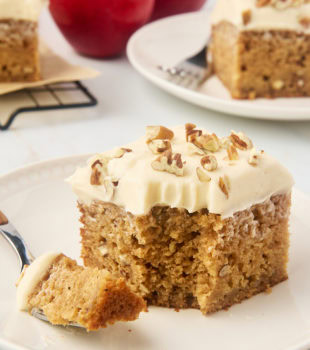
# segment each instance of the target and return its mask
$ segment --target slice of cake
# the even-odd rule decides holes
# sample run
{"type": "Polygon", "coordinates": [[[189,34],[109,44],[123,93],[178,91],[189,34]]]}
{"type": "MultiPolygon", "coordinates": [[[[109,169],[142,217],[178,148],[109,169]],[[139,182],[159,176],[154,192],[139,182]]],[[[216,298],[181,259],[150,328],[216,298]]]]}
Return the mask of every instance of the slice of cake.
{"type": "Polygon", "coordinates": [[[0,82],[31,81],[35,81],[40,79],[40,68],[39,59],[37,23],[41,8],[44,0],[0,0],[0,82]]]}
{"type": "Polygon", "coordinates": [[[140,312],[146,310],[145,303],[142,298],[134,294],[126,285],[123,278],[114,279],[109,272],[96,268],[78,266],[76,262],[62,254],[50,252],[43,255],[38,258],[29,266],[25,268],[18,283],[17,292],[17,305],[20,310],[26,310],[30,312],[34,309],[38,309],[42,311],[51,323],[59,325],[67,325],[73,322],[77,323],[89,330],[96,330],[101,327],[105,327],[118,321],[131,321],[137,319],[140,312]]]}
{"type": "Polygon", "coordinates": [[[178,308],[199,308],[204,314],[228,307],[287,279],[287,266],[289,239],[288,224],[293,180],[287,170],[263,151],[256,151],[250,139],[242,133],[231,132],[228,137],[221,138],[191,124],[170,130],[162,126],[147,127],[146,136],[122,148],[94,156],[85,167],[79,168],[69,180],[78,198],[78,204],[81,214],[82,257],[86,266],[105,268],[115,275],[124,277],[133,290],[145,298],[149,304],[178,308]]]}
{"type": "Polygon", "coordinates": [[[253,99],[259,97],[265,97],[269,98],[282,97],[310,96],[310,5],[309,0],[217,0],[214,11],[211,16],[212,32],[212,38],[209,52],[215,73],[228,89],[234,99],[253,99]]]}

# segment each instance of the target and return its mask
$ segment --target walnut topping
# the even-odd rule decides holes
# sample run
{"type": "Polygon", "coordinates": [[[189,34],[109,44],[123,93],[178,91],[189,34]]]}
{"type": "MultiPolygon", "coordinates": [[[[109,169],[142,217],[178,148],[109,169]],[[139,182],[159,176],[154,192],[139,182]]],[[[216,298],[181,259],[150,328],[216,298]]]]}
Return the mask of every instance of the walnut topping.
{"type": "Polygon", "coordinates": [[[230,137],[230,139],[235,147],[241,150],[244,150],[251,149],[253,146],[252,142],[246,135],[242,133],[238,133],[238,135],[236,132],[232,131],[230,137]]]}
{"type": "Polygon", "coordinates": [[[201,163],[202,167],[208,171],[213,171],[217,169],[218,165],[218,163],[216,157],[212,155],[208,155],[201,158],[201,163]]]}
{"type": "Polygon", "coordinates": [[[107,157],[99,156],[100,158],[95,160],[91,166],[91,172],[90,181],[91,185],[99,186],[103,186],[105,189],[105,200],[109,200],[112,198],[114,191],[114,187],[118,186],[118,181],[108,176],[108,164],[111,158],[107,157]]]}
{"type": "Polygon", "coordinates": [[[198,179],[202,182],[209,182],[211,181],[211,177],[202,169],[199,167],[196,168],[196,172],[198,179]]]}
{"type": "Polygon", "coordinates": [[[149,149],[151,150],[153,154],[159,154],[169,150],[171,150],[171,144],[169,140],[166,140],[157,139],[150,141],[148,144],[149,149]]]}
{"type": "Polygon", "coordinates": [[[252,13],[250,9],[243,11],[242,14],[242,20],[244,25],[246,25],[250,23],[252,17],[252,13]]]}
{"type": "Polygon", "coordinates": [[[259,156],[259,153],[257,152],[255,148],[254,148],[250,151],[249,160],[248,158],[248,163],[253,166],[257,166],[258,164],[259,158],[258,160],[259,156]]]}
{"type": "Polygon", "coordinates": [[[270,4],[271,0],[256,0],[256,5],[257,7],[261,7],[266,6],[270,4]]]}
{"type": "Polygon", "coordinates": [[[205,155],[205,152],[201,149],[194,145],[193,143],[189,142],[187,144],[187,150],[188,154],[192,156],[193,155],[201,155],[199,156],[205,155]]]}
{"type": "Polygon", "coordinates": [[[196,125],[191,123],[187,123],[186,125],[185,123],[186,137],[186,141],[189,142],[194,142],[197,137],[202,135],[202,130],[196,130],[196,125]]]}
{"type": "Polygon", "coordinates": [[[127,148],[120,148],[115,152],[114,157],[115,158],[119,158],[124,157],[122,156],[126,153],[132,152],[132,150],[127,148]]]}
{"type": "Polygon", "coordinates": [[[310,2],[308,1],[310,0],[256,0],[256,6],[259,7],[268,6],[272,6],[277,9],[280,10],[282,10],[291,7],[297,7],[310,2]]]}
{"type": "Polygon", "coordinates": [[[185,126],[186,137],[186,141],[188,141],[188,136],[196,127],[196,125],[192,123],[186,123],[185,126]]]}
{"type": "Polygon", "coordinates": [[[192,143],[196,146],[202,150],[206,152],[215,152],[219,150],[221,146],[220,141],[217,136],[216,134],[202,134],[202,130],[196,130],[196,125],[194,124],[188,123],[185,125],[186,133],[186,141],[192,143]]]}
{"type": "Polygon", "coordinates": [[[227,152],[229,160],[238,160],[239,158],[238,152],[235,146],[231,145],[230,145],[227,150],[227,152]]]}
{"type": "Polygon", "coordinates": [[[307,29],[308,28],[310,27],[310,17],[302,16],[304,17],[299,18],[299,22],[303,27],[307,29]]]}
{"type": "Polygon", "coordinates": [[[103,162],[98,159],[91,165],[92,170],[90,180],[91,185],[101,185],[102,183],[103,178],[102,173],[105,172],[103,162]]]}
{"type": "Polygon", "coordinates": [[[225,195],[227,199],[229,198],[230,184],[229,177],[228,179],[227,175],[223,175],[225,176],[219,178],[219,180],[218,184],[221,190],[225,195]]]}
{"type": "Polygon", "coordinates": [[[173,139],[174,135],[174,133],[169,129],[163,126],[147,126],[146,131],[147,143],[157,139],[162,139],[162,140],[166,139],[170,140],[173,139]]]}
{"type": "Polygon", "coordinates": [[[183,176],[184,170],[184,164],[181,157],[180,153],[173,154],[170,150],[168,151],[167,151],[162,154],[151,163],[152,168],[155,170],[159,171],[163,171],[179,176],[183,176]]]}
{"type": "Polygon", "coordinates": [[[206,151],[213,152],[217,152],[220,148],[220,142],[217,136],[213,133],[214,134],[204,134],[196,138],[193,143],[198,147],[206,151]]]}

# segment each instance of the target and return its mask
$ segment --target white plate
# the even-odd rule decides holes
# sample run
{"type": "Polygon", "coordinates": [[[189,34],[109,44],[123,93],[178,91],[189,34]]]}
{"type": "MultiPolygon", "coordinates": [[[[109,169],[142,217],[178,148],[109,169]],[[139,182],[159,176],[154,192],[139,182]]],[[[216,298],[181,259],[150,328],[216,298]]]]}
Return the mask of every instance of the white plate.
{"type": "MultiPolygon", "coordinates": [[[[272,294],[261,294],[231,308],[206,317],[196,310],[185,310],[177,311],[151,306],[148,313],[143,313],[138,321],[127,323],[120,323],[94,333],[89,333],[79,330],[52,326],[15,309],[15,283],[19,273],[18,261],[8,243],[0,236],[0,349],[16,349],[49,350],[130,349],[141,350],[200,349],[225,350],[229,349],[248,350],[289,350],[306,349],[310,339],[310,278],[309,274],[310,258],[310,227],[308,209],[310,205],[310,199],[295,189],[291,225],[292,237],[289,268],[289,280],[273,288],[272,294]]],[[[36,256],[47,250],[60,250],[74,258],[79,258],[79,235],[78,214],[74,197],[69,186],[62,180],[72,173],[76,166],[84,162],[86,156],[77,156],[35,164],[0,177],[0,207],[9,217],[26,239],[36,256]]]]}
{"type": "Polygon", "coordinates": [[[159,87],[176,96],[191,103],[214,110],[226,113],[245,117],[278,120],[310,120],[310,98],[289,98],[245,100],[233,100],[224,86],[216,77],[212,77],[202,86],[201,91],[195,91],[178,86],[168,81],[163,73],[157,69],[157,65],[171,66],[190,56],[202,47],[207,41],[209,34],[209,25],[207,16],[205,12],[198,12],[170,17],[154,22],[143,27],[132,36],[128,44],[127,49],[128,58],[135,69],[145,77],[159,87]]]}

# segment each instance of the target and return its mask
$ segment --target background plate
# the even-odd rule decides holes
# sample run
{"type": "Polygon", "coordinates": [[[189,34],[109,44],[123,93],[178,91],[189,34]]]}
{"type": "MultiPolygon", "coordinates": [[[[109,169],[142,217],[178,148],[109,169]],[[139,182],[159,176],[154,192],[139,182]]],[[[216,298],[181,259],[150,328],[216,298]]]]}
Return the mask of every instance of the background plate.
{"type": "Polygon", "coordinates": [[[227,90],[219,80],[214,76],[207,81],[201,88],[200,91],[195,91],[178,86],[166,80],[165,75],[157,69],[157,65],[172,66],[195,53],[199,51],[207,41],[209,36],[210,26],[206,12],[195,12],[197,13],[184,14],[163,19],[144,26],[133,35],[128,43],[127,50],[128,57],[134,68],[150,81],[159,87],[172,94],[184,100],[197,105],[214,110],[226,113],[245,117],[275,120],[310,120],[310,98],[288,98],[245,100],[233,100],[227,90]]]}
{"type": "MultiPolygon", "coordinates": [[[[310,227],[308,209],[310,205],[310,199],[295,189],[294,193],[291,225],[292,237],[289,268],[290,279],[273,288],[272,294],[261,294],[229,309],[206,317],[196,310],[183,310],[176,312],[171,309],[152,307],[135,322],[117,324],[93,333],[87,333],[82,330],[52,326],[15,309],[15,283],[19,274],[18,259],[6,241],[0,236],[0,349],[63,350],[72,349],[76,350],[131,349],[141,350],[196,349],[208,349],[225,350],[229,349],[248,350],[290,350],[305,349],[310,339],[310,280],[309,276],[310,256],[310,227]]],[[[78,165],[84,163],[86,156],[76,156],[34,164],[0,177],[0,207],[8,216],[25,238],[34,254],[38,255],[48,250],[60,250],[74,258],[79,258],[79,235],[78,214],[75,197],[64,179],[71,174],[78,165]]]]}

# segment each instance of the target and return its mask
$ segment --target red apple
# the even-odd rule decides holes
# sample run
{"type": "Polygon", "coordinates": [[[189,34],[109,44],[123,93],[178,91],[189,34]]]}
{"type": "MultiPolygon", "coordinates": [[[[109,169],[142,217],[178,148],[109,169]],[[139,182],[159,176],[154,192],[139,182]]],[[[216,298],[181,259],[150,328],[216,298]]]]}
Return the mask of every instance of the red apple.
{"type": "Polygon", "coordinates": [[[178,14],[187,12],[196,11],[198,10],[205,4],[206,0],[156,0],[154,10],[152,15],[151,20],[155,20],[160,18],[178,14]]]}
{"type": "Polygon", "coordinates": [[[149,20],[153,9],[155,0],[50,0],[49,7],[50,12],[56,23],[64,36],[73,47],[79,53],[95,57],[105,57],[117,55],[123,51],[131,34],[149,20]]]}

